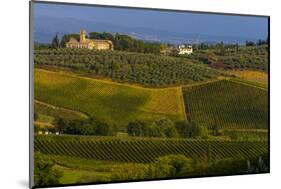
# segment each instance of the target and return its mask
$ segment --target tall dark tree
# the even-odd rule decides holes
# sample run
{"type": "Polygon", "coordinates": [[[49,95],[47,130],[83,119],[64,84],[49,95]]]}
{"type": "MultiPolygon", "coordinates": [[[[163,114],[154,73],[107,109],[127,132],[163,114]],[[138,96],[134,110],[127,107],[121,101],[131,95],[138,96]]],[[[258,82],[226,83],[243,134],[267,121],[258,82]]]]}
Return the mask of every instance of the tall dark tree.
{"type": "Polygon", "coordinates": [[[214,122],[211,126],[211,129],[214,136],[218,136],[219,134],[219,127],[217,119],[215,117],[214,122]]]}
{"type": "Polygon", "coordinates": [[[246,40],[246,46],[255,46],[255,43],[251,41],[246,40]]]}
{"type": "Polygon", "coordinates": [[[189,131],[188,122],[186,121],[178,121],[180,122],[176,122],[175,125],[177,130],[181,137],[188,138],[189,136],[189,131]]]}
{"type": "Polygon", "coordinates": [[[224,56],[225,52],[225,49],[223,41],[221,41],[219,45],[219,47],[220,55],[224,56]]]}
{"type": "Polygon", "coordinates": [[[58,49],[60,46],[59,38],[58,37],[57,32],[56,34],[52,41],[52,48],[58,49]]]}
{"type": "Polygon", "coordinates": [[[108,124],[104,121],[100,120],[102,121],[98,120],[100,121],[96,121],[96,134],[102,136],[108,136],[113,135],[113,126],[112,126],[108,124]]]}
{"type": "Polygon", "coordinates": [[[206,127],[198,125],[196,122],[192,121],[189,125],[189,137],[197,138],[199,137],[204,138],[208,137],[208,131],[206,127]]]}
{"type": "Polygon", "coordinates": [[[60,117],[55,117],[54,124],[57,129],[61,132],[63,132],[61,133],[67,132],[68,128],[68,123],[69,125],[68,121],[60,117]]]}
{"type": "Polygon", "coordinates": [[[128,124],[127,131],[130,136],[142,136],[144,135],[145,123],[142,121],[137,120],[132,122],[131,122],[128,124]]]}

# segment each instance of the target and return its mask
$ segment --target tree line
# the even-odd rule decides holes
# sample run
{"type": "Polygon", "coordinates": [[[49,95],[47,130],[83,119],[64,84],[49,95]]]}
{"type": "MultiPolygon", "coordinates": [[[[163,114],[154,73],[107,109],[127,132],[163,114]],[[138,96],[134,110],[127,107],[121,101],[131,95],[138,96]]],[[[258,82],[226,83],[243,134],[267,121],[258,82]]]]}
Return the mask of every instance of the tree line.
{"type": "Polygon", "coordinates": [[[139,120],[133,121],[128,124],[127,128],[127,132],[129,136],[148,137],[162,137],[173,138],[177,137],[186,138],[201,138],[205,139],[208,138],[208,129],[205,127],[199,125],[195,122],[185,122],[185,121],[173,123],[170,119],[166,118],[161,118],[157,120],[156,120],[152,123],[139,120]]]}
{"type": "MultiPolygon", "coordinates": [[[[164,117],[151,121],[136,120],[129,122],[126,127],[126,131],[129,136],[138,137],[151,137],[174,138],[200,138],[204,139],[208,138],[209,133],[208,128],[199,125],[195,122],[190,122],[182,121],[174,123],[173,121],[166,117],[164,117]]],[[[53,133],[58,132],[62,134],[79,135],[109,136],[115,136],[120,130],[116,125],[107,123],[105,120],[99,119],[92,117],[87,118],[89,119],[70,120],[65,118],[59,117],[55,117],[53,123],[54,127],[42,129],[53,133]]],[[[214,135],[214,132],[218,133],[218,128],[211,128],[214,135]]],[[[35,132],[42,130],[40,127],[35,127],[35,132]]],[[[34,116],[35,122],[37,119],[37,115],[35,112],[34,116]]]]}

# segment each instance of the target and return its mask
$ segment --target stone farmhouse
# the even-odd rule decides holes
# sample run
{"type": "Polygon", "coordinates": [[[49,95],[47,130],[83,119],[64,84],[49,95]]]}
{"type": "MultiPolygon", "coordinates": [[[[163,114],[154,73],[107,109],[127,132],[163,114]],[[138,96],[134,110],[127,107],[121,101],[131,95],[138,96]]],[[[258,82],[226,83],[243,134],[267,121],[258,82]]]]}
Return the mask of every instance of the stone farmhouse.
{"type": "Polygon", "coordinates": [[[108,40],[92,39],[90,39],[86,38],[86,31],[82,29],[80,31],[80,38],[79,42],[78,40],[74,38],[70,38],[70,40],[66,43],[66,47],[69,48],[85,48],[89,49],[104,50],[113,50],[113,45],[112,41],[108,40]]]}

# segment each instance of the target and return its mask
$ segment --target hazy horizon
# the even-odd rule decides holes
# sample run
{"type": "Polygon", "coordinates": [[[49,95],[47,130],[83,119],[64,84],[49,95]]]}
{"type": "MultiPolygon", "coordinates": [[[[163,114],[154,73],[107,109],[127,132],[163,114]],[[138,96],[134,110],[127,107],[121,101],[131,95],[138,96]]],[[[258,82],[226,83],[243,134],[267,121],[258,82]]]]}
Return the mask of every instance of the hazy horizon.
{"type": "Polygon", "coordinates": [[[106,32],[110,32],[115,33],[119,31],[145,40],[160,41],[167,41],[182,42],[199,40],[202,41],[221,41],[235,43],[240,43],[246,39],[251,40],[266,39],[268,35],[268,17],[262,17],[250,16],[228,15],[188,12],[166,11],[155,10],[133,9],[111,7],[89,6],[59,4],[39,3],[34,3],[34,28],[35,36],[41,41],[40,37],[48,42],[51,35],[57,32],[62,35],[68,33],[78,32],[81,27],[91,31],[106,32]]]}

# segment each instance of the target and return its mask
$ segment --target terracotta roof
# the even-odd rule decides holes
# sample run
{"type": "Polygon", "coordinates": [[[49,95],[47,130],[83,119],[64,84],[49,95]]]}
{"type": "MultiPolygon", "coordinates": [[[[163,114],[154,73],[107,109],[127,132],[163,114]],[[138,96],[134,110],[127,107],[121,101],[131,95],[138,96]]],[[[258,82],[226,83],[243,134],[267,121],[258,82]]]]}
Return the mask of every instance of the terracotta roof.
{"type": "Polygon", "coordinates": [[[85,41],[84,42],[80,42],[80,44],[88,44],[92,42],[93,42],[93,41],[89,39],[85,39],[85,41]]]}
{"type": "Polygon", "coordinates": [[[113,44],[112,41],[108,40],[94,39],[85,39],[85,41],[81,43],[81,42],[76,39],[72,37],[71,37],[69,41],[66,43],[71,44],[78,44],[76,43],[83,44],[88,44],[93,42],[94,43],[108,43],[112,45],[113,44]]]}
{"type": "Polygon", "coordinates": [[[72,43],[76,44],[80,42],[76,39],[72,37],[71,37],[69,41],[66,43],[71,43],[74,44],[72,43]]]}
{"type": "Polygon", "coordinates": [[[94,39],[92,39],[93,42],[100,43],[108,43],[112,44],[112,41],[108,40],[94,39]]]}

